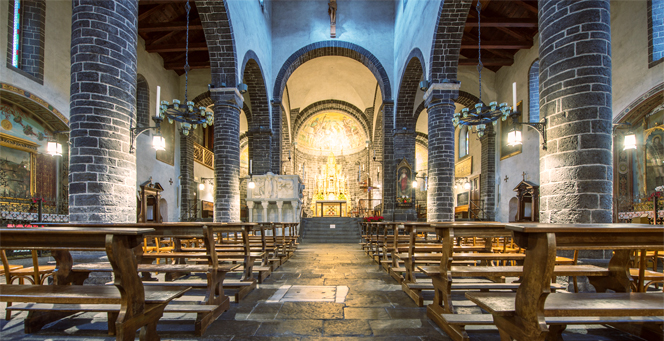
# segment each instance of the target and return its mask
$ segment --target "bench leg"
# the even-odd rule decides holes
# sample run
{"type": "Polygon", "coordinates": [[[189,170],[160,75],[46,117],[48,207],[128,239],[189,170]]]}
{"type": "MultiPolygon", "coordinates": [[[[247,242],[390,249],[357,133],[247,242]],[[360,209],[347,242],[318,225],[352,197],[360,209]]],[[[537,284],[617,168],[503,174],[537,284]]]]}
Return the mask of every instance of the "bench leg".
{"type": "Polygon", "coordinates": [[[442,307],[434,304],[427,305],[427,316],[432,320],[455,341],[469,341],[470,339],[464,327],[459,325],[449,325],[443,320],[441,315],[446,313],[442,307]]]}
{"type": "Polygon", "coordinates": [[[45,325],[56,321],[76,313],[71,312],[42,311],[30,311],[28,315],[24,321],[24,332],[27,334],[38,332],[45,325]]]}
{"type": "Polygon", "coordinates": [[[563,341],[562,334],[565,329],[566,329],[567,325],[563,324],[557,324],[555,325],[549,325],[549,332],[546,337],[546,341],[563,341]]]}
{"type": "Polygon", "coordinates": [[[111,336],[115,336],[117,332],[116,329],[116,324],[115,324],[119,314],[118,312],[109,312],[107,313],[108,325],[108,335],[111,336]]]}

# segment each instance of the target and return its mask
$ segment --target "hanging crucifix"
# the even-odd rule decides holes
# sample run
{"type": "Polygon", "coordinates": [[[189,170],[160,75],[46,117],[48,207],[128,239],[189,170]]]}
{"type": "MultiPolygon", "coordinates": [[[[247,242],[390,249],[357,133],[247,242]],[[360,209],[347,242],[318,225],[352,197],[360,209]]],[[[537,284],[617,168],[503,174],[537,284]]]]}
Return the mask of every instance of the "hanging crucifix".
{"type": "Polygon", "coordinates": [[[336,18],[337,4],[336,0],[330,0],[328,4],[328,13],[330,16],[330,34],[331,38],[336,38],[336,18]]]}

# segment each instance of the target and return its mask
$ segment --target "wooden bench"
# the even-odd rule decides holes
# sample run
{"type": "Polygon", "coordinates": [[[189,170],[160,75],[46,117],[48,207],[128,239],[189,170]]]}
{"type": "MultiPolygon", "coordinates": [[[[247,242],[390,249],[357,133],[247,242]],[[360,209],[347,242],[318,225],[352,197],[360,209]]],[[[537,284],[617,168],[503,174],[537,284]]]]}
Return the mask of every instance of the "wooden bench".
{"type": "MultiPolygon", "coordinates": [[[[0,285],[0,301],[16,303],[60,304],[68,305],[113,304],[121,307],[118,311],[109,316],[109,333],[116,335],[116,340],[134,340],[137,329],[141,329],[140,340],[158,340],[156,326],[168,302],[186,292],[189,288],[172,288],[156,287],[147,289],[143,287],[137,272],[138,265],[137,252],[140,253],[143,235],[155,231],[147,228],[93,228],[11,228],[0,229],[1,249],[22,249],[29,248],[43,250],[52,250],[52,256],[56,259],[57,270],[54,276],[54,285],[30,286],[0,285]],[[72,257],[68,250],[105,250],[115,274],[115,287],[107,286],[87,286],[71,285],[76,278],[72,271],[72,257]]],[[[33,333],[38,331],[45,325],[77,312],[72,306],[68,312],[48,309],[29,312],[24,322],[25,333],[33,333]]],[[[18,309],[18,305],[11,308],[18,309]]]]}
{"type": "Polygon", "coordinates": [[[514,233],[515,242],[526,250],[527,257],[524,261],[522,283],[516,293],[487,293],[467,292],[466,297],[491,314],[503,340],[514,338],[520,340],[558,340],[568,324],[574,324],[577,319],[586,323],[607,324],[649,340],[662,340],[663,336],[661,318],[664,314],[664,293],[632,293],[629,275],[629,264],[632,250],[644,248],[660,248],[664,243],[664,227],[639,224],[516,224],[505,227],[514,233]],[[588,278],[598,293],[550,294],[550,278],[554,274],[556,251],[562,249],[611,249],[616,250],[609,263],[608,275],[588,278]],[[611,289],[615,293],[606,293],[611,289]],[[560,318],[557,322],[552,317],[560,318]]]}

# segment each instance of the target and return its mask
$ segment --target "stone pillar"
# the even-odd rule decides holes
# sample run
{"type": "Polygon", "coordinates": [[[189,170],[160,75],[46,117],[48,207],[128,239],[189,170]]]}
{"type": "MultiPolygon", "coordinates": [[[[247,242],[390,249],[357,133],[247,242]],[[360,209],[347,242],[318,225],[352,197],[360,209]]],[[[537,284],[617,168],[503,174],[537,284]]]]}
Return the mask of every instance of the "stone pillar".
{"type": "Polygon", "coordinates": [[[242,106],[243,99],[237,88],[217,88],[209,90],[214,103],[214,138],[215,195],[215,205],[214,222],[231,222],[240,220],[240,200],[239,177],[240,173],[239,142],[239,136],[240,110],[242,106]]]}
{"type": "Polygon", "coordinates": [[[261,204],[262,204],[263,212],[263,217],[262,222],[268,222],[268,209],[269,201],[262,201],[261,204]]]}
{"type": "Polygon", "coordinates": [[[271,145],[271,172],[275,174],[284,174],[282,168],[282,159],[281,146],[282,148],[281,131],[282,126],[281,119],[282,112],[281,109],[281,102],[274,101],[270,104],[272,104],[272,117],[271,128],[272,132],[271,145]]]}
{"type": "Polygon", "coordinates": [[[251,128],[247,132],[248,139],[249,157],[252,161],[253,167],[253,175],[262,175],[272,171],[271,169],[272,165],[272,131],[269,127],[261,126],[251,128]]]}
{"type": "Polygon", "coordinates": [[[291,205],[293,210],[293,222],[299,222],[299,209],[298,211],[299,205],[299,201],[291,201],[291,205]]]}
{"type": "Polygon", "coordinates": [[[107,223],[136,222],[136,161],[135,154],[130,153],[130,127],[135,126],[136,58],[138,4],[136,0],[113,0],[93,2],[74,0],[72,12],[70,113],[70,133],[71,153],[69,175],[69,205],[70,221],[107,223]]]}
{"type": "Polygon", "coordinates": [[[485,135],[480,139],[481,143],[481,174],[480,195],[480,199],[483,204],[483,220],[495,221],[496,201],[496,135],[493,124],[487,124],[485,131],[485,135]]]}
{"type": "Polygon", "coordinates": [[[282,212],[284,201],[276,201],[276,202],[278,209],[278,216],[279,222],[284,222],[283,215],[283,210],[282,212]]]}
{"type": "Polygon", "coordinates": [[[394,220],[394,212],[396,205],[396,167],[398,162],[395,158],[394,151],[394,102],[391,100],[385,100],[383,107],[383,130],[384,134],[383,145],[383,169],[381,169],[383,192],[383,215],[387,221],[394,220]]]}
{"type": "Polygon", "coordinates": [[[540,153],[540,221],[546,223],[606,223],[612,221],[612,111],[610,6],[608,0],[563,2],[550,0],[541,0],[539,4],[540,54],[540,116],[547,118],[547,150],[540,153]]]}
{"type": "Polygon", "coordinates": [[[428,113],[428,145],[429,149],[428,160],[428,177],[429,185],[427,195],[427,219],[432,222],[453,221],[454,213],[453,185],[454,179],[454,133],[455,129],[452,123],[455,107],[454,99],[458,98],[459,82],[450,82],[446,83],[433,83],[425,94],[424,98],[428,113]]]}
{"type": "Polygon", "coordinates": [[[253,222],[253,212],[254,202],[252,201],[248,201],[246,202],[248,209],[248,220],[249,222],[253,222]]]}
{"type": "MultiPolygon", "coordinates": [[[[396,166],[405,158],[411,167],[413,179],[410,181],[415,180],[415,138],[417,133],[415,132],[414,127],[407,127],[397,126],[395,132],[393,133],[394,149],[394,159],[395,168],[392,172],[396,172],[396,166]]],[[[395,207],[394,220],[397,221],[417,221],[417,215],[415,209],[415,195],[416,191],[412,189],[411,182],[407,185],[409,189],[408,193],[412,193],[413,205],[409,207],[395,207]]],[[[395,181],[398,180],[395,175],[395,181]]],[[[395,189],[395,196],[396,194],[396,187],[395,189]]]]}
{"type": "Polygon", "coordinates": [[[193,137],[182,134],[180,134],[180,190],[181,192],[180,221],[186,221],[190,218],[196,218],[196,214],[192,217],[190,215],[191,200],[195,197],[194,192],[195,194],[196,186],[194,180],[194,144],[193,137]]]}

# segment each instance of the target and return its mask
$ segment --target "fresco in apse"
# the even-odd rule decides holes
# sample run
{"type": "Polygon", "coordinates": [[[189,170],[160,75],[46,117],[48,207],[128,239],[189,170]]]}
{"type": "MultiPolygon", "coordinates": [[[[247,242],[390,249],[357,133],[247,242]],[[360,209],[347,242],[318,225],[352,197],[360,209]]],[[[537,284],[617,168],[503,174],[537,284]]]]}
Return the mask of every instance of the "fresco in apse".
{"type": "Polygon", "coordinates": [[[334,112],[327,112],[314,115],[306,120],[299,130],[297,138],[297,149],[311,153],[321,153],[326,156],[331,151],[336,155],[353,153],[358,152],[365,148],[365,143],[367,138],[361,126],[355,119],[348,115],[334,112]]]}
{"type": "Polygon", "coordinates": [[[249,160],[248,155],[248,149],[246,145],[245,147],[241,149],[240,156],[240,163],[241,167],[248,168],[249,163],[248,160],[249,160]]]}

